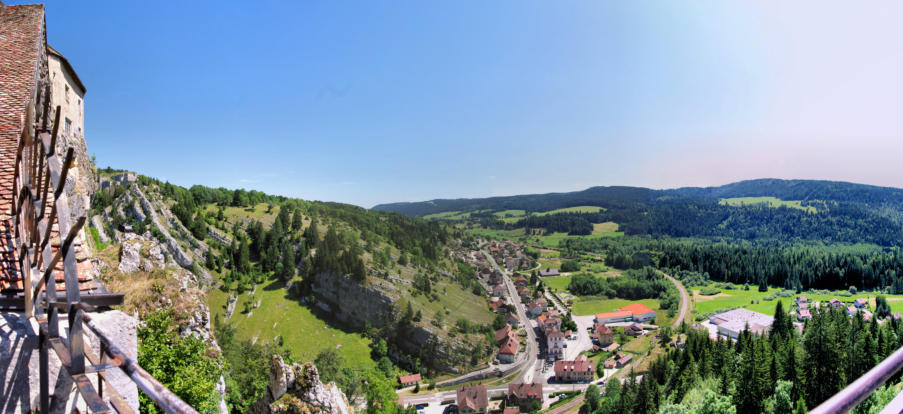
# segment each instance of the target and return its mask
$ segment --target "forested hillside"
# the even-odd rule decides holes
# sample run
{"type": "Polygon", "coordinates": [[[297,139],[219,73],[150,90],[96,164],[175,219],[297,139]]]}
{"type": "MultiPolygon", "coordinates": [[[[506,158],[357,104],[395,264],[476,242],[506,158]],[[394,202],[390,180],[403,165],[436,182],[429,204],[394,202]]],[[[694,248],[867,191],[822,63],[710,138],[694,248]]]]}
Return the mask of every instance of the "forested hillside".
{"type": "MultiPolygon", "coordinates": [[[[395,212],[373,211],[346,204],[308,201],[265,194],[261,192],[197,186],[186,188],[136,174],[133,181],[121,180],[96,194],[91,212],[93,243],[106,263],[102,278],[112,290],[127,292],[125,310],[151,322],[140,334],[147,349],[140,362],[168,381],[181,381],[188,371],[203,369],[210,381],[186,386],[182,397],[204,407],[215,407],[214,383],[221,372],[226,380],[226,401],[234,412],[246,412],[266,390],[271,356],[278,353],[289,361],[315,361],[325,381],[335,381],[352,401],[377,401],[390,407],[396,402],[385,391],[401,373],[418,372],[431,376],[466,370],[487,362],[494,347],[489,335],[493,319],[483,289],[476,283],[474,270],[450,258],[445,249],[462,233],[443,223],[408,217],[395,212]],[[195,331],[210,344],[211,351],[202,343],[179,337],[195,331]]],[[[100,170],[106,177],[123,173],[115,170],[100,170]]]]}
{"type": "Polygon", "coordinates": [[[720,187],[661,190],[627,187],[596,187],[577,192],[475,199],[437,200],[420,203],[403,203],[379,205],[373,209],[398,211],[407,215],[470,223],[488,229],[500,230],[523,229],[527,232],[538,229],[548,233],[562,232],[571,235],[591,234],[593,223],[615,222],[625,234],[678,237],[715,237],[746,240],[811,241],[853,243],[871,243],[883,246],[903,246],[903,190],[839,182],[765,179],[735,183],[720,187]],[[535,214],[574,206],[597,206],[603,209],[593,213],[567,212],[545,215],[535,214]],[[523,209],[525,217],[516,221],[499,217],[500,212],[523,209]]]}

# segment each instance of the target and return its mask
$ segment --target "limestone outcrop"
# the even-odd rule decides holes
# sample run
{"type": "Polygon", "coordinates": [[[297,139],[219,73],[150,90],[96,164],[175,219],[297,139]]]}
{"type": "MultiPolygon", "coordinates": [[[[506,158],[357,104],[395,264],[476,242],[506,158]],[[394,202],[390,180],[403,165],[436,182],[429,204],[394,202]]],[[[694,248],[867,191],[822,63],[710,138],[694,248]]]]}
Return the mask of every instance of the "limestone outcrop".
{"type": "Polygon", "coordinates": [[[317,368],[311,363],[300,364],[294,363],[290,365],[286,364],[280,356],[274,355],[272,360],[269,385],[266,394],[251,409],[251,413],[258,414],[281,413],[315,413],[348,414],[354,413],[354,409],[342,391],[333,383],[323,384],[319,376],[317,368]]]}

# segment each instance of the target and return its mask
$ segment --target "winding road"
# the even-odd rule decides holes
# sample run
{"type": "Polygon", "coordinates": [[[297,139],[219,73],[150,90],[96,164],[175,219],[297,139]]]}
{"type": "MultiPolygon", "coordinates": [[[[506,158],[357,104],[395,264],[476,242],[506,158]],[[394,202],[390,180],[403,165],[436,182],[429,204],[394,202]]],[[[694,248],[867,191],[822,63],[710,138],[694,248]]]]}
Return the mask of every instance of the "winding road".
{"type": "Polygon", "coordinates": [[[686,316],[689,311],[690,302],[690,298],[688,293],[684,286],[677,280],[671,276],[664,273],[661,273],[664,277],[672,282],[676,286],[679,291],[681,298],[680,306],[680,310],[678,316],[671,325],[675,328],[679,327],[681,322],[685,320],[686,316]]]}
{"type": "MultiPolygon", "coordinates": [[[[678,316],[671,325],[676,329],[684,319],[689,311],[690,301],[689,295],[684,286],[679,281],[667,274],[660,273],[667,279],[673,283],[678,290],[681,296],[680,309],[678,316]]],[[[573,400],[561,406],[548,411],[549,414],[562,414],[574,411],[581,405],[584,399],[583,394],[573,400]]],[[[635,360],[632,364],[627,367],[623,368],[616,374],[612,377],[620,379],[632,372],[634,368],[640,364],[648,355],[644,356],[635,360]]]]}
{"type": "MultiPolygon", "coordinates": [[[[526,354],[527,360],[522,369],[513,382],[533,382],[533,375],[538,353],[538,344],[529,319],[526,314],[524,305],[515,299],[514,302],[518,316],[527,331],[527,347],[526,354]]],[[[667,279],[673,283],[680,293],[680,309],[677,317],[671,325],[676,329],[686,317],[689,311],[690,299],[688,292],[679,281],[667,274],[659,272],[667,279]]],[[[433,403],[455,398],[455,390],[419,396],[409,396],[404,398],[405,402],[410,404],[433,403]]],[[[488,252],[483,251],[491,265],[502,273],[505,284],[508,289],[510,298],[518,298],[516,290],[509,273],[500,267],[488,252]]],[[[582,403],[585,396],[581,395],[571,401],[547,412],[551,414],[561,414],[576,411],[582,403]]],[[[584,390],[589,384],[546,384],[543,390],[545,394],[557,391],[563,391],[579,389],[584,390]]],[[[648,355],[636,359],[630,366],[621,369],[613,378],[622,378],[632,372],[648,355]]],[[[490,395],[503,394],[507,392],[507,385],[487,388],[490,395]]],[[[474,374],[470,373],[464,376],[474,374]]]]}

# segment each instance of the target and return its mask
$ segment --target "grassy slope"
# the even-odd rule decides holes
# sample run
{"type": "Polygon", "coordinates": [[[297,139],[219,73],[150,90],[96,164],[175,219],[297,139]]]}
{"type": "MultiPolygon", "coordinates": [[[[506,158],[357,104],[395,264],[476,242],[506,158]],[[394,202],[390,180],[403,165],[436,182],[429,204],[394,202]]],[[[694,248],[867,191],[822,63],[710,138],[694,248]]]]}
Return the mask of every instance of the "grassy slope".
{"type": "Polygon", "coordinates": [[[597,213],[603,210],[603,207],[593,206],[576,206],[574,207],[562,208],[539,213],[534,213],[535,215],[540,216],[555,214],[560,213],[597,213]]]}
{"type": "MultiPolygon", "coordinates": [[[[281,282],[267,281],[257,286],[253,301],[261,301],[261,307],[251,311],[250,315],[242,313],[244,306],[251,296],[249,292],[240,295],[234,313],[228,322],[234,326],[239,337],[260,342],[271,342],[279,335],[283,335],[284,345],[297,359],[305,361],[314,359],[319,352],[328,348],[338,348],[339,353],[343,356],[346,366],[357,368],[369,368],[376,365],[370,357],[369,340],[356,333],[349,333],[333,327],[315,315],[310,309],[287,297],[281,282]]],[[[215,289],[208,294],[209,307],[212,313],[223,318],[228,294],[215,289]]]]}

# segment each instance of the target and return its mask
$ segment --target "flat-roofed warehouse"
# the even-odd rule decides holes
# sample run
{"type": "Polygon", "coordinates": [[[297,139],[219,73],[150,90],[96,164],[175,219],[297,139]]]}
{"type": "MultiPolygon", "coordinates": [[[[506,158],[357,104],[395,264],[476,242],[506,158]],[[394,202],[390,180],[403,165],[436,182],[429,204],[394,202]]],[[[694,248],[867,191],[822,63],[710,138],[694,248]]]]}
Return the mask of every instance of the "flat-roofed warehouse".
{"type": "Polygon", "coordinates": [[[740,332],[748,328],[753,333],[760,335],[767,333],[770,329],[774,319],[772,316],[741,308],[711,316],[708,321],[717,327],[718,334],[735,339],[737,339],[740,332]]]}

